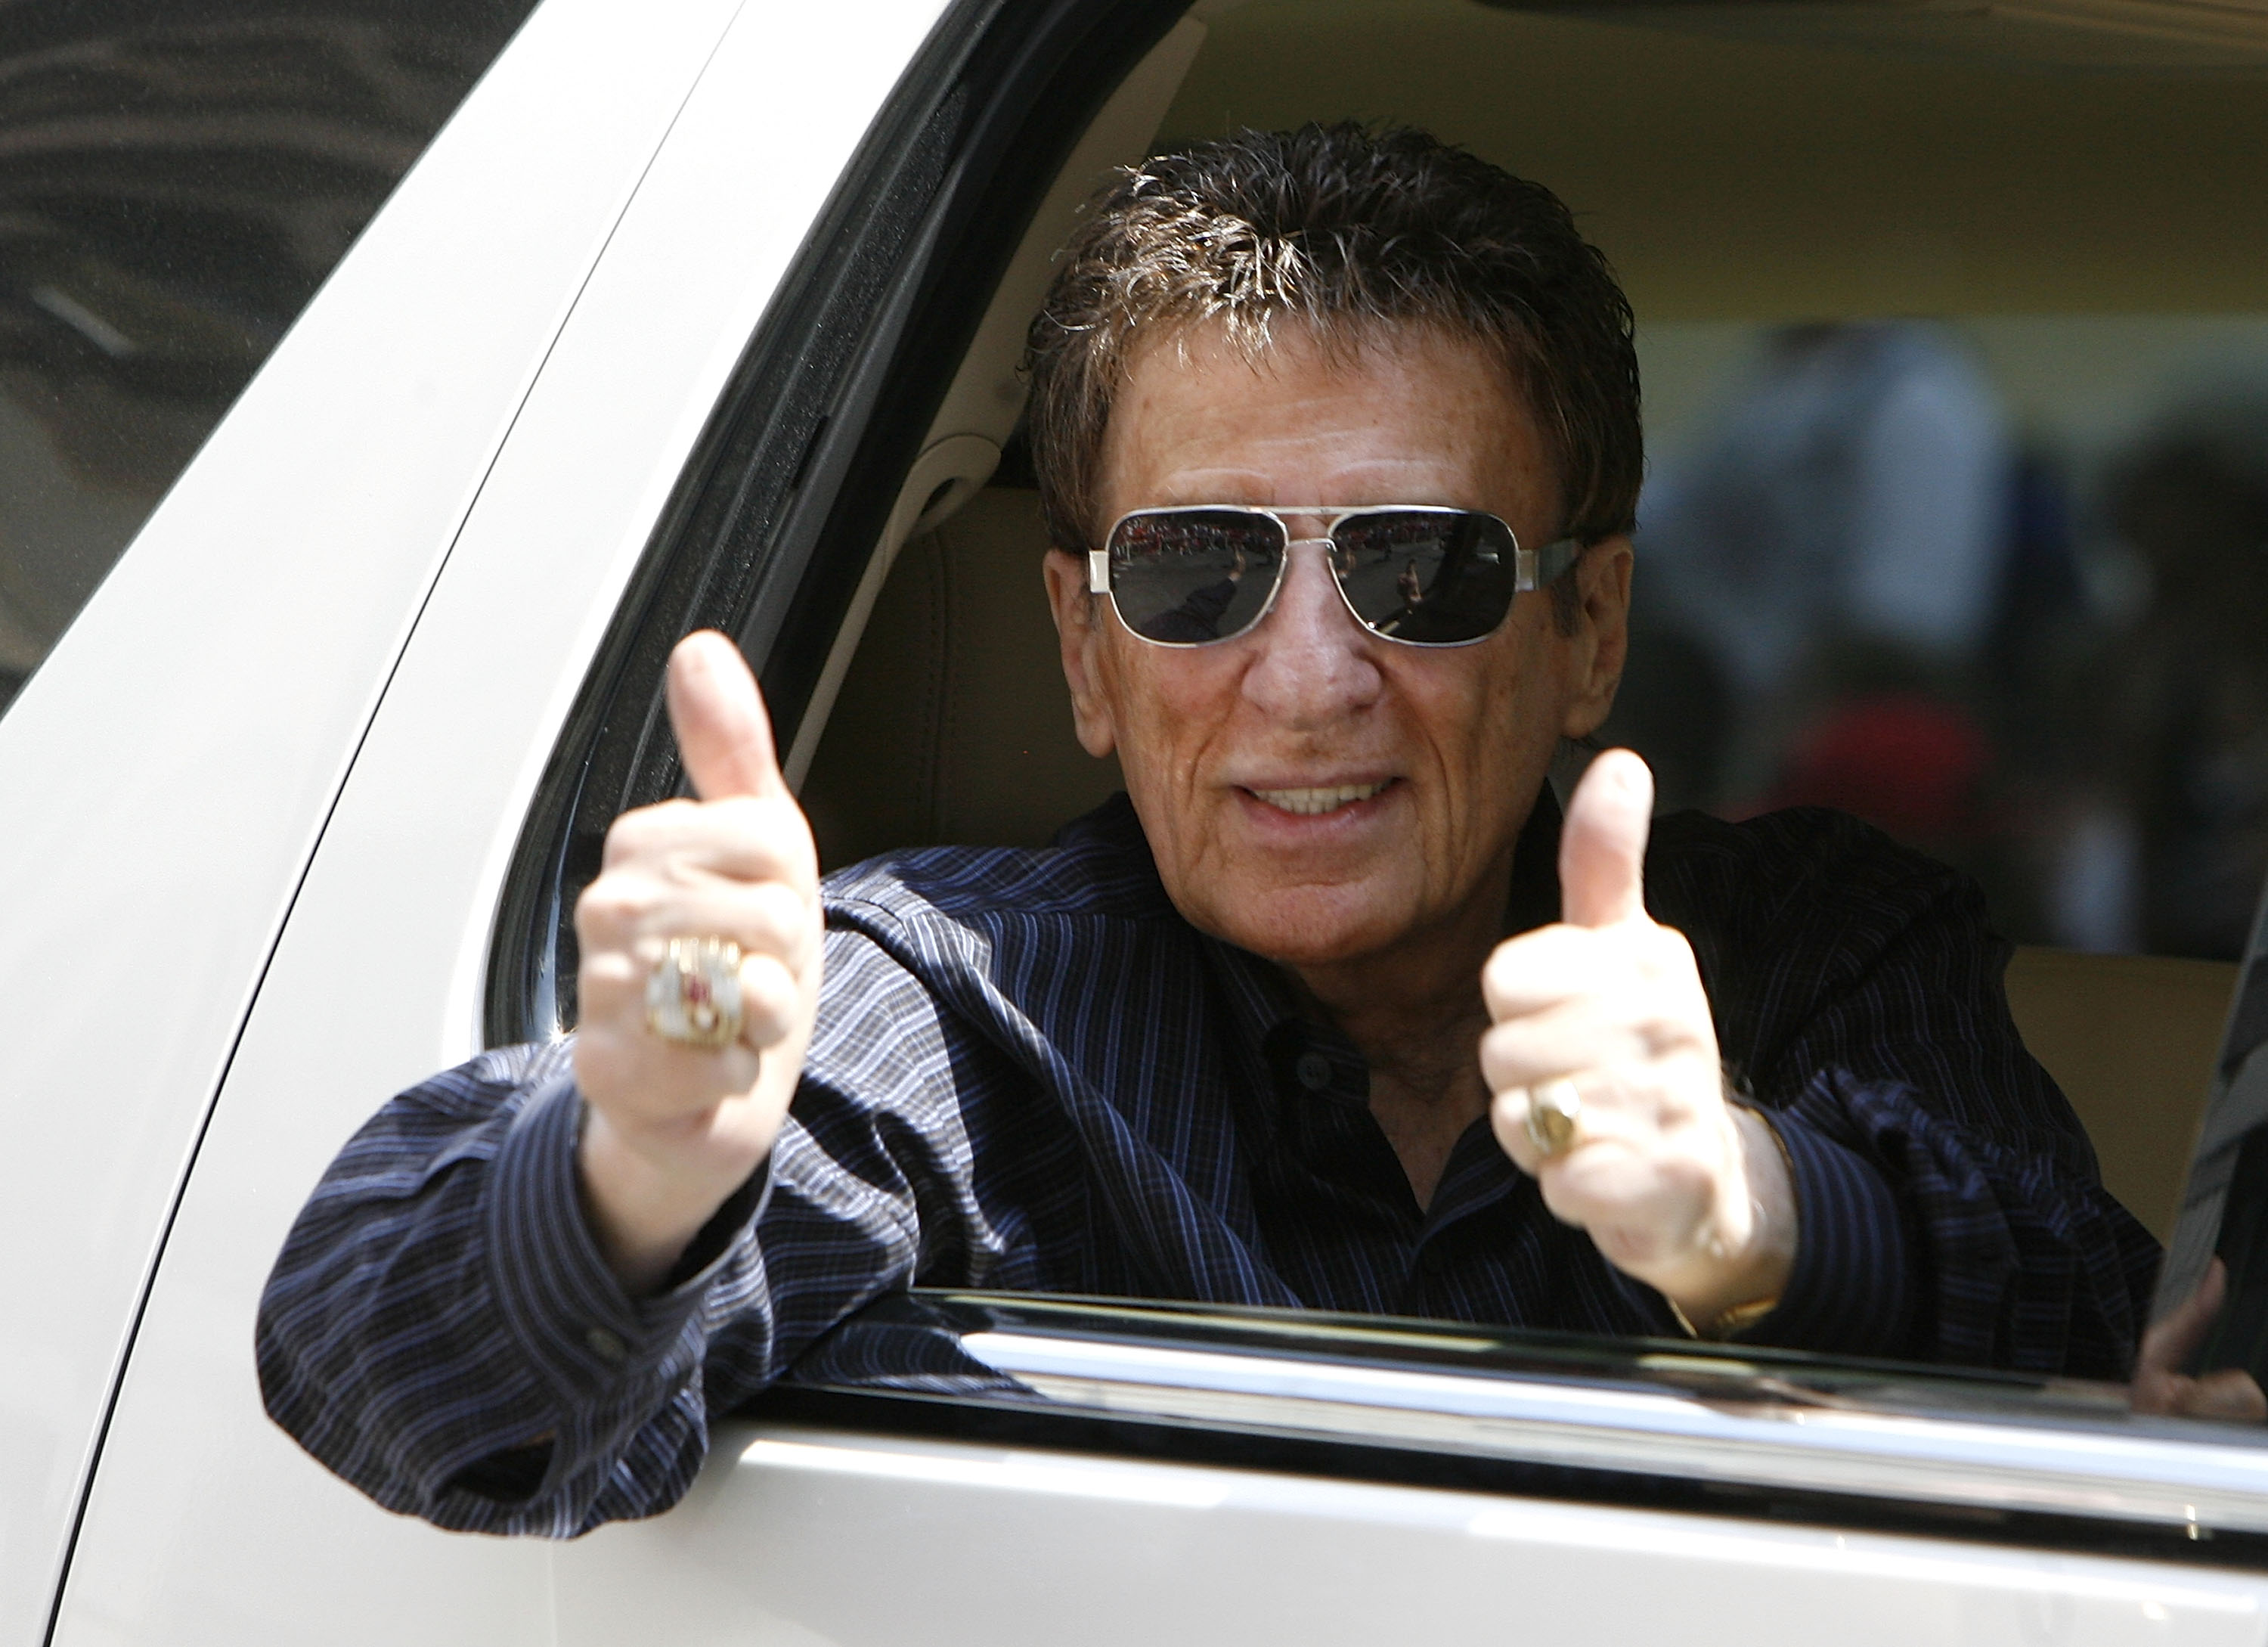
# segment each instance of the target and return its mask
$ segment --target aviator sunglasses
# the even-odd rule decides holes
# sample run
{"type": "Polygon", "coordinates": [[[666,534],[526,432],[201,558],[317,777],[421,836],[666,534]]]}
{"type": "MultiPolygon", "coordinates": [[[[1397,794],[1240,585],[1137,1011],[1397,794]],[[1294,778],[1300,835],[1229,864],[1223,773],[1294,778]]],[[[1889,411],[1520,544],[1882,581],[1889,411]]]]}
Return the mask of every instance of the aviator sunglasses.
{"type": "Polygon", "coordinates": [[[1564,573],[1581,551],[1579,541],[1564,537],[1536,550],[1521,548],[1509,525],[1491,513],[1432,506],[1395,505],[1347,508],[1314,505],[1256,506],[1204,505],[1140,509],[1123,516],[1113,525],[1103,549],[1088,551],[1090,590],[1109,595],[1122,624],[1141,639],[1162,646],[1203,646],[1243,635],[1272,609],[1294,543],[1322,544],[1342,600],[1363,627],[1388,640],[1421,646],[1464,646],[1486,638],[1503,623],[1516,594],[1541,587],[1564,573]],[[1326,537],[1293,538],[1286,516],[1313,516],[1330,521],[1326,537]]]}

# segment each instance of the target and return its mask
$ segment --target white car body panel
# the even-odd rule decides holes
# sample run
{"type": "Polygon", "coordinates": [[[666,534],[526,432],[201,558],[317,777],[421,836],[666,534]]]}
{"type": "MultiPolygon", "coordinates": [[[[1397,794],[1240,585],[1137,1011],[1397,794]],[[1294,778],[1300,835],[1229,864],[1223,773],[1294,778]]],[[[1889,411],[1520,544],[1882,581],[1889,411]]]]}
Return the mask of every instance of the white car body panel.
{"type": "Polygon", "coordinates": [[[380,1514],[300,1451],[261,1412],[250,1354],[260,1288],[299,1203],[343,1140],[393,1091],[476,1051],[482,966],[499,884],[527,801],[626,579],[764,305],[890,89],[937,18],[941,0],[885,0],[855,8],[745,9],[703,71],[558,337],[453,549],[355,761],[260,991],[171,1233],[109,1433],[66,1588],[58,1643],[293,1639],[317,1619],[328,1643],[548,1640],[541,1546],[450,1537],[380,1514]]]}
{"type": "Polygon", "coordinates": [[[1621,1644],[1668,1641],[1709,1647],[1831,1641],[1840,1647],[2258,1643],[2268,1583],[2245,1575],[1491,1496],[777,1427],[736,1426],[721,1435],[709,1469],[685,1504],[664,1520],[603,1529],[556,1555],[560,1647],[625,1641],[947,1647],[1243,1646],[1255,1641],[1372,1647],[1380,1643],[1621,1644]]]}
{"type": "Polygon", "coordinates": [[[421,603],[578,289],[738,0],[683,0],[653,17],[596,0],[554,0],[534,15],[287,336],[0,725],[0,905],[8,911],[0,973],[0,1090],[39,1118],[36,1143],[0,1156],[0,1249],[10,1252],[11,1321],[0,1386],[0,1641],[39,1640],[105,1408],[179,1182],[306,859],[421,603]]]}

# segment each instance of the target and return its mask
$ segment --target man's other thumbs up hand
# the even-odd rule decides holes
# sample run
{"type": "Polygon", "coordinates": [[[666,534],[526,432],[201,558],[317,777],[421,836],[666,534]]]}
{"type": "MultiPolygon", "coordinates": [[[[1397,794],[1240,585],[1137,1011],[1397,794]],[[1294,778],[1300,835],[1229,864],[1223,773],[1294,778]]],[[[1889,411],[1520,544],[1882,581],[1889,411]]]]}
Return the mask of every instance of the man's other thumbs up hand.
{"type": "Polygon", "coordinates": [[[1483,991],[1492,1024],[1480,1045],[1495,1134],[1518,1166],[1538,1178],[1546,1206],[1562,1221],[1585,1229],[1609,1262],[1659,1289],[1692,1321],[1705,1325],[1729,1308],[1776,1296],[1787,1274],[1795,1243],[1792,1185],[1766,1121],[1727,1103],[1709,1002],[1690,946],[1680,933],[1653,921],[1645,906],[1643,874],[1653,797],[1652,774],[1634,752],[1611,750],[1594,760],[1567,806],[1559,850],[1563,921],[1501,943],[1484,969],[1483,991]]]}
{"type": "Polygon", "coordinates": [[[1563,824],[1559,858],[1563,920],[1570,925],[1594,929],[1647,920],[1644,905],[1643,865],[1649,834],[1653,788],[1652,775],[1642,758],[1628,750],[1612,750],[1594,758],[1572,798],[1563,824]]]}

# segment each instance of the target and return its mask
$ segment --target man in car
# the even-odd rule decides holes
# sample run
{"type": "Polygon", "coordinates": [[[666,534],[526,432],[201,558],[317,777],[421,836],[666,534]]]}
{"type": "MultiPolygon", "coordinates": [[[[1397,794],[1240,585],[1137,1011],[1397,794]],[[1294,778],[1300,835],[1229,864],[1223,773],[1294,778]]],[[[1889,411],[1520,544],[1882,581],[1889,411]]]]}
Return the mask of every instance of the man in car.
{"type": "Polygon", "coordinates": [[[891,856],[817,883],[808,831],[780,776],[753,683],[729,642],[696,635],[672,659],[669,707],[698,798],[625,815],[579,907],[582,1023],[571,1044],[496,1052],[398,1097],[348,1145],[294,1228],[263,1303],[259,1355],[269,1408],[311,1451],[383,1503],[450,1526],[563,1533],[674,1503],[702,1457],[708,1415],[842,1351],[838,1326],[872,1300],[924,1282],[1398,1313],[1619,1334],[1700,1336],[2117,1378],[2131,1371],[2158,1252],[2100,1185],[2087,1139],[2010,1024],[1978,895],[1955,875],[1832,813],[1650,824],[1650,778],[1627,751],[1595,760],[1561,817],[1547,772],[1606,716],[1624,660],[1641,447],[1629,308],[1606,266],[1550,193],[1420,135],[1338,128],[1249,135],[1145,163],[1097,199],[1032,330],[1030,437],[1055,550],[1045,567],[1079,739],[1121,759],[1128,792],[1035,851],[936,850],[891,856]]]}

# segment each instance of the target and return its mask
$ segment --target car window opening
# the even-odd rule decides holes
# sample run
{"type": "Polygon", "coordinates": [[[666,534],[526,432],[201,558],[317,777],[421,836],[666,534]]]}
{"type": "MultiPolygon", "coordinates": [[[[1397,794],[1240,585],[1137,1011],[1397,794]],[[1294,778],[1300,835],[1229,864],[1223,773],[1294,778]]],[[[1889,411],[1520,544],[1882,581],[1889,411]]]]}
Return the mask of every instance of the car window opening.
{"type": "MultiPolygon", "coordinates": [[[[1982,888],[1994,930],[2017,945],[2007,990],[2024,1043],[2074,1104],[2110,1190],[2161,1243],[2169,1239],[2268,851],[2268,654],[2260,654],[2247,525],[2268,500],[2268,317],[2254,289],[2254,225],[2233,225],[2212,176],[2108,157],[2167,152],[2174,131],[2224,153],[2253,127],[2253,48],[2213,63],[2075,37],[1853,39],[1702,8],[1533,11],[1463,0],[1336,8],[1322,21],[1289,0],[1253,0],[1168,35],[1108,107],[1035,215],[852,578],[784,751],[826,870],[938,846],[1038,847],[1124,787],[1119,762],[1079,747],[1041,570],[1049,545],[1015,369],[1024,329],[1080,200],[1109,166],[1233,133],[1357,113],[1437,130],[1560,192],[1630,290],[1646,406],[1648,477],[1638,501],[1631,662],[1595,742],[1636,748],[1654,770],[1658,809],[1736,823],[1788,807],[1830,807],[1955,868],[1982,888]],[[1501,61],[1528,95],[1478,100],[1454,63],[1501,61]],[[2134,262],[2120,215],[2146,216],[2184,258],[2134,262]],[[1831,168],[1838,188],[1823,202],[1808,166],[1831,168]]],[[[793,1376],[806,1384],[962,1391],[1023,1377],[946,1347],[876,1374],[868,1348],[915,1343],[894,1318],[826,1339],[793,1376]]],[[[1392,1163],[1328,1103],[1363,1089],[1339,1040],[1304,1032],[1267,1050],[1279,1089],[1313,1100],[1317,1151],[1392,1163]]],[[[1873,1375],[1829,1390],[1850,1355],[1790,1352],[1742,1399],[1943,1406],[1953,1390],[1873,1375]]],[[[2036,1366],[1999,1384],[1980,1371],[1970,1396],[2114,1427],[2103,1363],[2081,1386],[2036,1366]]],[[[1364,1312],[1425,1318],[1447,1242],[1413,1252],[1408,1283],[1364,1312]]],[[[1299,1354],[1359,1362],[1378,1346],[1317,1318],[1299,1354]]],[[[1038,1290],[1142,1296],[1143,1274],[1108,1267],[1038,1290]]],[[[1264,1280],[1211,1301],[1265,1312],[1283,1302],[1264,1280]]],[[[542,892],[558,910],[598,865],[590,854],[542,892]]],[[[655,635],[628,691],[653,692],[667,636],[655,635]]],[[[1621,1372],[1652,1377],[1683,1353],[1654,1347],[1621,1372]]],[[[1439,1165],[1445,1186],[1474,1166],[1470,1137],[1439,1165]]],[[[1580,760],[1554,772],[1554,826],[1580,760]]],[[[1948,1346],[1947,1376],[1993,1354],[1948,1346]]],[[[816,424],[795,465],[799,484],[821,443],[816,424]]]]}
{"type": "MultiPolygon", "coordinates": [[[[1962,242],[1962,268],[1906,270],[1930,300],[1902,302],[1881,271],[1779,269],[1759,293],[1713,287],[1721,270],[1768,267],[1779,222],[1752,206],[1754,247],[1645,245],[1660,292],[1636,299],[1653,475],[1641,509],[1639,641],[1604,742],[1633,744],[1656,766],[1663,810],[1690,805],[1734,817],[1777,804],[1834,804],[1980,877],[1999,929],[2018,942],[2007,987],[2027,1043],[2078,1106],[2113,1188],[2161,1240],[2169,1237],[2261,864],[2231,869],[2220,938],[2180,937],[2147,912],[2172,862],[2139,844],[2162,804],[2139,786],[2152,727],[2100,736],[2086,691],[2150,651],[2152,627],[2177,622],[2150,593],[2135,488],[2213,430],[2228,450],[2268,370],[2268,322],[2250,314],[2234,247],[2201,255],[2182,293],[2136,292],[2120,270],[2044,271],[2040,253],[1981,228],[1955,176],[1944,199],[1915,207],[1962,242]],[[1889,521],[1845,521],[1838,543],[1770,551],[1845,557],[1818,590],[1791,597],[1782,676],[1761,683],[1730,677],[1719,655],[1742,630],[1737,598],[1707,590],[1712,562],[1781,516],[1740,524],[1741,497],[1792,490],[1792,471],[1753,471],[1773,417],[1814,420],[1818,451],[1801,457],[1817,515],[1850,511],[1856,497],[1901,494],[1934,517],[1931,562],[1872,592],[1859,570],[1909,529],[1889,521]],[[1719,536],[1702,542],[1683,520],[1705,507],[1719,536]],[[1918,446],[1896,425],[1911,404],[1918,446]]],[[[801,792],[830,868],[906,846],[975,842],[1035,846],[1120,786],[1116,764],[1076,748],[1036,567],[1048,543],[1020,449],[990,486],[902,550],[879,595],[801,792]]],[[[1351,12],[1337,34],[1290,48],[1266,4],[1217,20],[1158,141],[1378,104],[1361,93],[1372,18],[1351,12]],[[1289,48],[1298,63],[1263,70],[1263,53],[1289,48]]],[[[1532,13],[1491,20],[1445,5],[1424,11],[1418,54],[1469,48],[1492,26],[1548,54],[1563,87],[1572,63],[1605,82],[1604,52],[1683,51],[1692,39],[1532,13]]],[[[1763,76],[1791,61],[1881,73],[1881,55],[1795,23],[1749,31],[1694,26],[1730,65],[1763,76]]],[[[2233,100],[2197,67],[2118,61],[2124,92],[2203,120],[2233,100]]],[[[1901,64],[1916,84],[2001,86],[2007,66],[1955,40],[1901,64]]],[[[1395,76],[1392,114],[1470,129],[1475,120],[1412,68],[1395,76]]],[[[2079,114],[2080,78],[2041,78],[2031,63],[2035,103],[2079,114]]],[[[1604,218],[1621,178],[1609,154],[1584,157],[1604,218]]],[[[2024,47],[2050,55],[2098,49],[2073,33],[2024,47]]],[[[1835,125],[1810,104],[1791,119],[1835,125]]]]}

